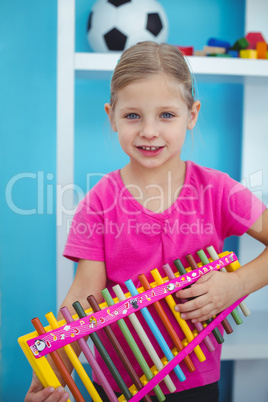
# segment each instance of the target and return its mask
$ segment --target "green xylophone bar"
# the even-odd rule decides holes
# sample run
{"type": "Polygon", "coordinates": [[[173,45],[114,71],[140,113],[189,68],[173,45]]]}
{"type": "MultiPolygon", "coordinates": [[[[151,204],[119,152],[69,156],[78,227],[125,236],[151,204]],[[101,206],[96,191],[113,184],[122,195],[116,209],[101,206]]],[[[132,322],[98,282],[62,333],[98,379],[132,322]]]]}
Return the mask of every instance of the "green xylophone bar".
{"type": "MultiPolygon", "coordinates": [[[[138,318],[136,314],[134,313],[128,316],[129,319],[147,351],[158,371],[158,372],[162,370],[164,366],[155,349],[147,335],[138,318]]],[[[120,301],[127,299],[122,290],[120,286],[121,285],[117,285],[112,288],[120,301]]],[[[169,375],[164,378],[165,384],[171,393],[175,392],[176,387],[171,379],[169,375]]]]}
{"type": "MultiPolygon", "coordinates": [[[[132,335],[127,326],[124,320],[122,318],[117,321],[118,325],[130,347],[139,364],[143,371],[149,382],[154,377],[149,367],[132,335]]],[[[115,304],[108,290],[109,289],[103,289],[101,292],[108,306],[111,306],[115,304]]],[[[157,385],[153,388],[159,402],[162,402],[166,399],[159,385],[157,385]]]]}
{"type": "MultiPolygon", "coordinates": [[[[104,375],[102,370],[101,369],[85,339],[83,338],[77,340],[77,342],[95,374],[99,382],[103,388],[106,394],[111,402],[117,402],[118,400],[107,379],[104,375]]],[[[67,307],[62,307],[61,310],[60,310],[67,324],[74,322],[74,320],[72,316],[67,307]]],[[[93,398],[94,402],[96,401],[93,398]]]]}
{"type": "MultiPolygon", "coordinates": [[[[132,395],[114,364],[106,350],[97,333],[93,332],[95,333],[90,334],[90,336],[97,349],[104,361],[119,387],[127,400],[131,399],[132,395]]],[[[87,316],[81,305],[79,301],[77,301],[72,304],[75,310],[79,317],[80,318],[88,317],[87,316]]]]}
{"type": "MultiPolygon", "coordinates": [[[[160,302],[158,301],[157,301],[152,304],[165,327],[171,338],[177,350],[176,349],[176,354],[183,350],[183,345],[176,331],[170,321],[167,315],[160,302]]],[[[140,274],[138,278],[139,278],[140,282],[145,290],[149,290],[153,288],[152,287],[144,274],[140,274]]],[[[195,367],[190,357],[191,356],[186,356],[184,360],[185,363],[189,371],[191,372],[195,371],[195,367]]]]}
{"type": "MultiPolygon", "coordinates": [[[[137,390],[138,391],[142,389],[142,384],[140,379],[132,365],[123,349],[120,344],[110,325],[107,325],[104,329],[105,332],[117,353],[134,384],[137,390]]],[[[87,297],[87,300],[93,311],[96,312],[101,310],[94,296],[92,295],[91,295],[87,297]]],[[[145,402],[152,402],[152,401],[149,395],[147,395],[143,398],[145,402]]]]}

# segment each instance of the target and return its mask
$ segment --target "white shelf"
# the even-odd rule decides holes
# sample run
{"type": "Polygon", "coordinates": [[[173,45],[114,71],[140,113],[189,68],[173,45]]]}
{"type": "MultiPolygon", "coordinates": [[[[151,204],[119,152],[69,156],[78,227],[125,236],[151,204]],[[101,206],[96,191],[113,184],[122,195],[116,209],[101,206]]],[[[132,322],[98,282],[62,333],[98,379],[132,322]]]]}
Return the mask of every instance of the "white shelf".
{"type": "Polygon", "coordinates": [[[121,55],[121,52],[101,53],[79,53],[75,52],[75,70],[78,71],[98,71],[96,70],[103,71],[107,71],[111,72],[114,68],[121,55]]]}
{"type": "MultiPolygon", "coordinates": [[[[201,57],[191,56],[187,58],[193,72],[200,82],[202,78],[208,81],[212,81],[216,79],[218,81],[242,82],[250,80],[258,81],[264,83],[265,80],[268,84],[268,60],[260,60],[233,58],[201,57]]],[[[117,63],[121,54],[120,52],[104,53],[79,53],[75,52],[74,66],[76,78],[99,79],[105,79],[110,75],[117,63]]]]}

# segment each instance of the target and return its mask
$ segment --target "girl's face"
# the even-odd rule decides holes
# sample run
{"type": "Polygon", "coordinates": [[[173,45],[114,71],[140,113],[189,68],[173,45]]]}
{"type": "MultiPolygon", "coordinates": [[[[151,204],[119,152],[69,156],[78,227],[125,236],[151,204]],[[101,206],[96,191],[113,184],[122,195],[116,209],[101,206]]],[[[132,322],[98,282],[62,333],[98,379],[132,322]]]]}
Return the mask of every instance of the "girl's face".
{"type": "Polygon", "coordinates": [[[113,130],[118,132],[118,136],[120,144],[123,150],[130,158],[130,163],[137,164],[146,168],[154,168],[162,166],[172,166],[172,162],[178,164],[187,129],[192,129],[195,125],[200,107],[200,102],[195,102],[191,111],[189,111],[185,102],[182,97],[183,85],[161,74],[135,81],[121,89],[117,94],[116,102],[113,110],[109,104],[105,104],[105,109],[109,117],[113,130]]]}

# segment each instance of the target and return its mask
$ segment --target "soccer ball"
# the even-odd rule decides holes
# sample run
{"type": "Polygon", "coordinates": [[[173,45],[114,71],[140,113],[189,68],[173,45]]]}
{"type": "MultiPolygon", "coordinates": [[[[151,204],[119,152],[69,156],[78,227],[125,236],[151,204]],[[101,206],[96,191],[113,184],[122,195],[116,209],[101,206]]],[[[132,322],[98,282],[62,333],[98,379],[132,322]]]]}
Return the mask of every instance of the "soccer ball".
{"type": "Polygon", "coordinates": [[[98,0],[93,6],[89,17],[87,31],[87,38],[92,49],[97,52],[122,51],[139,42],[149,40],[161,43],[166,41],[168,33],[168,21],[163,7],[155,0],[98,0]]]}

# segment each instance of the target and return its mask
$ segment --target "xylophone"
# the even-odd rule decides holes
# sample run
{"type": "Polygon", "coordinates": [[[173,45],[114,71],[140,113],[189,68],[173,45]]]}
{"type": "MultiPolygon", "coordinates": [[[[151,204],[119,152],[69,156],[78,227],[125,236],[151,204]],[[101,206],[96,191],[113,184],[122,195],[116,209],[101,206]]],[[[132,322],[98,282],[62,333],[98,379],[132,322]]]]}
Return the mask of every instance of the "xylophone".
{"type": "Polygon", "coordinates": [[[165,397],[160,386],[161,381],[164,381],[170,392],[174,392],[176,388],[168,373],[173,370],[180,381],[188,380],[178,364],[184,360],[190,373],[196,370],[189,354],[194,352],[200,362],[204,362],[206,358],[201,347],[206,346],[209,352],[213,352],[215,348],[209,337],[211,332],[220,345],[224,340],[217,327],[221,322],[227,334],[233,331],[227,317],[230,313],[238,326],[243,322],[236,308],[239,304],[244,316],[251,314],[242,298],[212,319],[204,323],[195,324],[195,329],[191,330],[187,323],[174,308],[176,303],[172,294],[179,290],[194,283],[203,275],[213,270],[234,271],[240,267],[237,257],[233,252],[223,252],[219,256],[211,245],[207,250],[211,258],[209,260],[204,251],[200,250],[197,254],[201,262],[196,263],[192,255],[187,256],[189,267],[185,268],[179,259],[173,261],[178,272],[174,272],[168,263],[163,266],[167,277],[163,278],[157,269],[150,271],[155,281],[150,284],[145,275],[140,275],[139,279],[142,286],[137,289],[131,280],[125,282],[130,293],[124,294],[119,285],[112,287],[117,297],[113,300],[107,288],[102,291],[105,302],[99,305],[91,294],[87,299],[90,308],[84,311],[78,300],[73,305],[77,315],[72,316],[66,306],[61,309],[64,319],[58,322],[51,312],[46,315],[49,325],[44,328],[37,317],[32,320],[35,331],[23,336],[18,339],[19,344],[32,367],[44,387],[50,386],[57,387],[61,385],[46,356],[50,355],[76,401],[83,402],[84,398],[64,364],[57,350],[63,348],[93,401],[101,402],[102,400],[70,344],[76,340],[108,397],[113,402],[130,400],[134,402],[142,399],[151,402],[149,393],[152,389],[160,402],[164,401],[165,397]],[[133,382],[132,386],[128,388],[103,345],[96,331],[103,328],[133,382]],[[91,338],[123,394],[118,398],[110,386],[85,339],[88,335],[91,338]],[[144,374],[140,379],[114,334],[111,325],[116,321],[140,366],[144,374]],[[154,367],[149,367],[126,324],[128,317],[154,363],[154,367]],[[140,311],[161,348],[163,356],[159,357],[140,323],[137,312],[140,311]],[[169,348],[160,330],[157,326],[150,312],[151,305],[153,305],[174,345],[173,349],[169,348]],[[183,340],[179,339],[176,330],[171,324],[163,308],[165,301],[169,306],[185,336],[183,340]]]}

